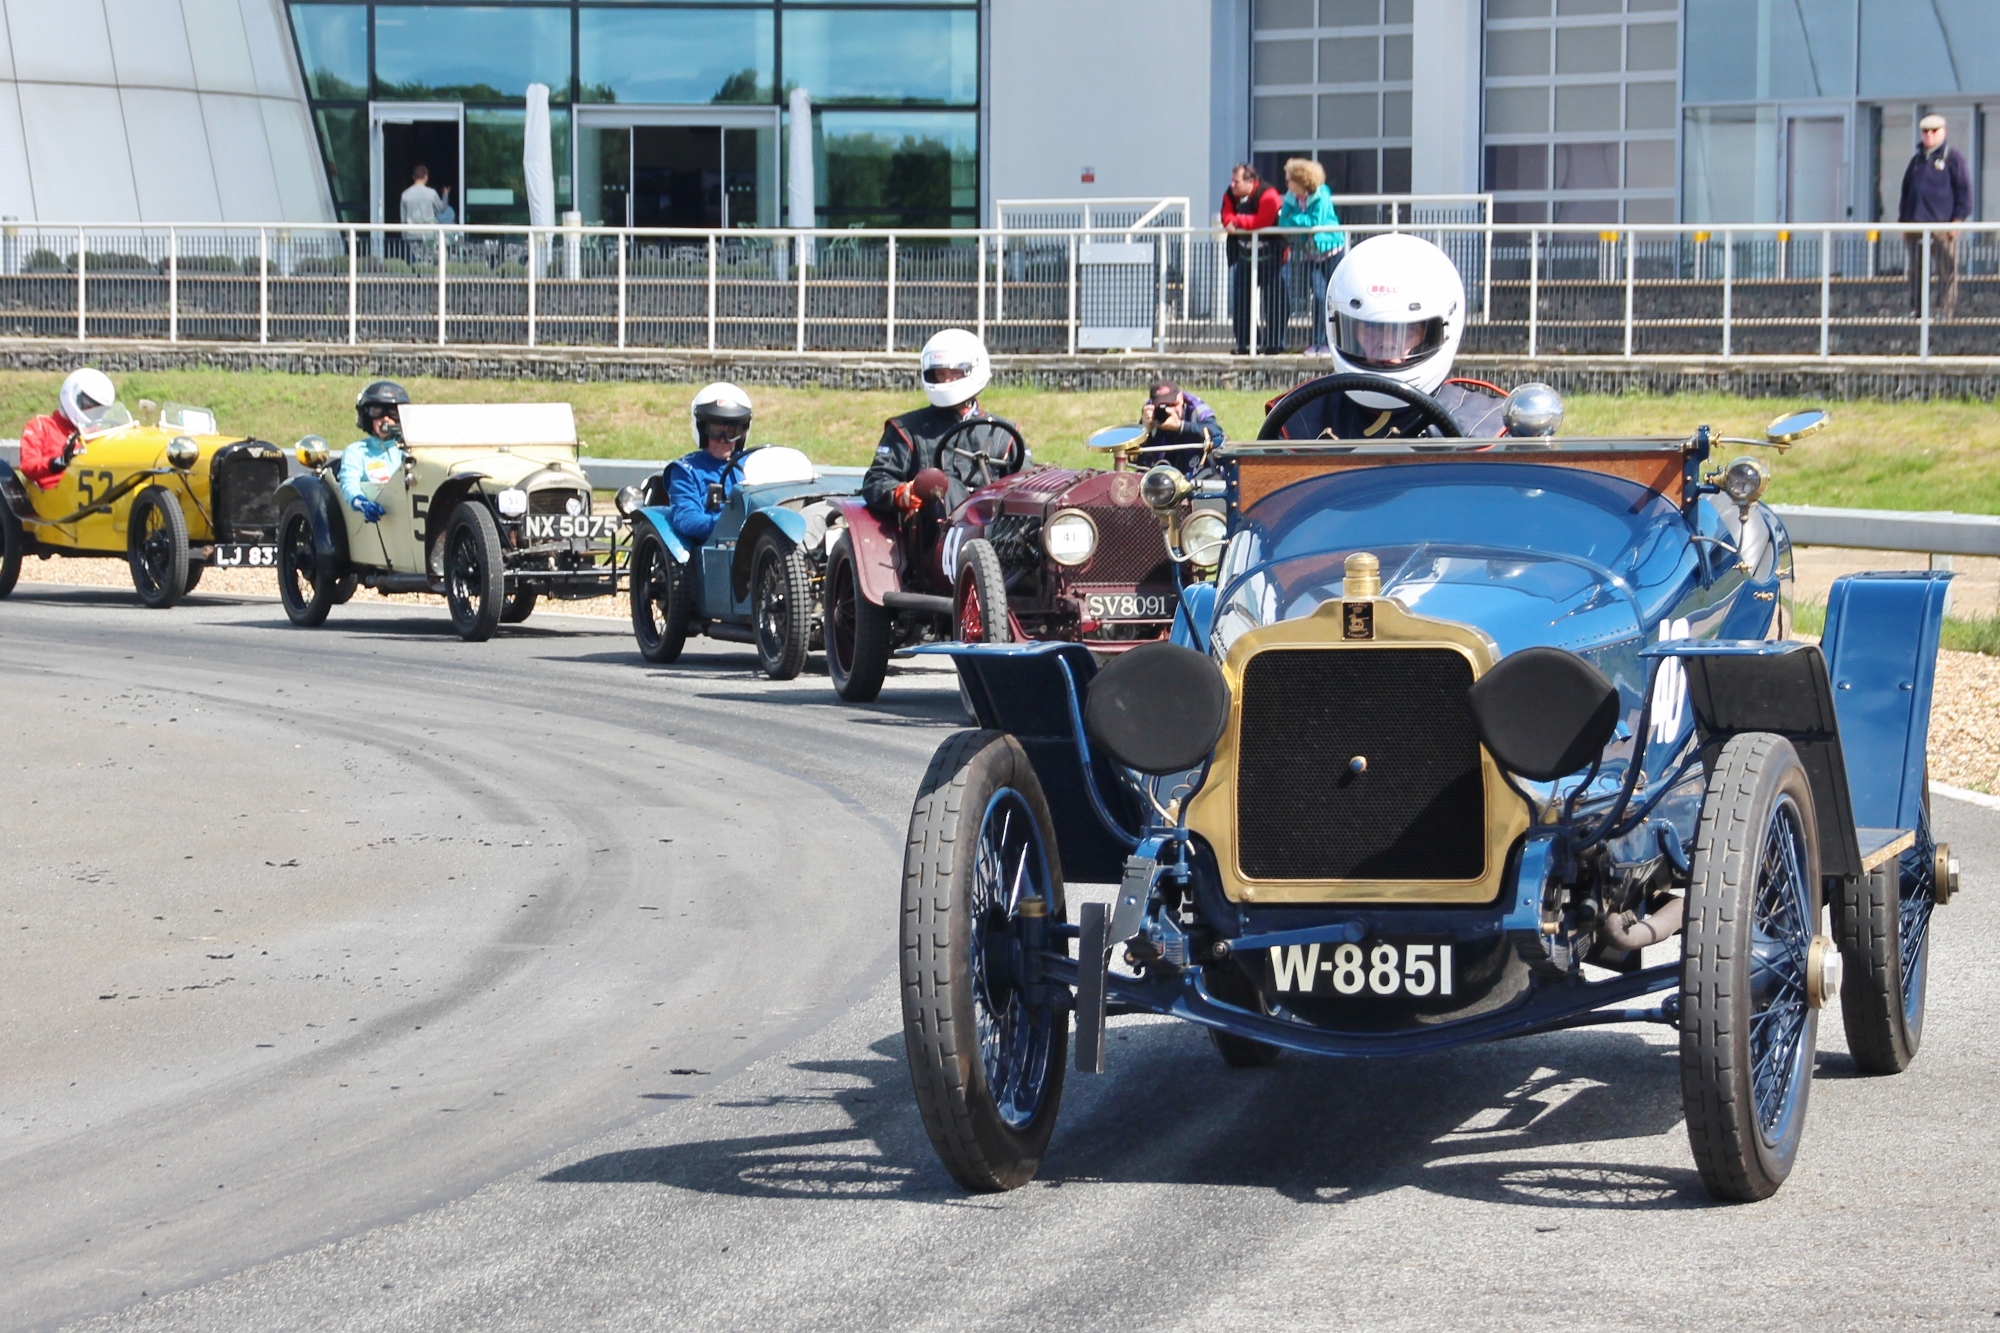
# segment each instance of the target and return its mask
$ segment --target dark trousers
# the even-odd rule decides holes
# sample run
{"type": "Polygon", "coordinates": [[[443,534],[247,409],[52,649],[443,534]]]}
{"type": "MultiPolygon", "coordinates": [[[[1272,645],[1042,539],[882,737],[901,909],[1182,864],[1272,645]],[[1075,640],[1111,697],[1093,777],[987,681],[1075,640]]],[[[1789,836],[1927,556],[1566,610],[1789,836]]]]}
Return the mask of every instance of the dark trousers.
{"type": "MultiPolygon", "coordinates": [[[[1283,267],[1276,255],[1268,252],[1258,256],[1256,279],[1262,328],[1259,333],[1258,348],[1259,352],[1281,350],[1284,345],[1284,329],[1289,313],[1282,275],[1283,267]]],[[[1251,259],[1247,256],[1230,264],[1231,311],[1237,351],[1241,355],[1249,349],[1251,322],[1251,259]]]]}
{"type": "MultiPolygon", "coordinates": [[[[1956,253],[1958,238],[1956,233],[1933,232],[1932,237],[1931,263],[1932,275],[1937,284],[1937,297],[1931,311],[1932,319],[1950,320],[1954,317],[1957,277],[1956,253]]],[[[1923,304],[1923,239],[1921,233],[1907,233],[1904,238],[1907,258],[1906,265],[1910,305],[1913,312],[1920,312],[1923,304]]]]}
{"type": "Polygon", "coordinates": [[[1315,258],[1298,258],[1301,249],[1294,247],[1294,260],[1286,265],[1292,297],[1303,304],[1310,297],[1312,312],[1312,329],[1308,337],[1308,346],[1329,346],[1331,342],[1327,305],[1327,292],[1331,277],[1343,254],[1341,250],[1328,252],[1315,258]]]}

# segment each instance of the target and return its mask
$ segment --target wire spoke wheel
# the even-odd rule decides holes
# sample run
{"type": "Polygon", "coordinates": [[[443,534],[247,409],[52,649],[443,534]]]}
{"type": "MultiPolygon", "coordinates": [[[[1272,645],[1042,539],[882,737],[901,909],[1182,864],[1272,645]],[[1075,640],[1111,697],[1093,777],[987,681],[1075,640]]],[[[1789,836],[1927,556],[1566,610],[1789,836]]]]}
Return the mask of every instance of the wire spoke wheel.
{"type": "Polygon", "coordinates": [[[649,531],[638,539],[631,565],[630,588],[632,622],[636,641],[643,659],[658,664],[669,664],[677,660],[685,644],[691,612],[685,581],[675,560],[657,534],[649,531]]]}
{"type": "Polygon", "coordinates": [[[1039,1169],[1059,1108],[1068,1044],[1069,991],[1040,973],[1044,951],[1063,947],[1051,927],[1065,918],[1063,889],[1047,804],[1026,753],[1013,737],[994,731],[966,731],[949,738],[934,756],[912,813],[904,870],[901,965],[905,1041],[916,1098],[934,1147],[950,1174],[969,1190],[996,1191],[1024,1185],[1039,1169]]]}
{"type": "Polygon", "coordinates": [[[1899,1073],[1913,1061],[1921,1045],[1926,1004],[1930,923],[1937,901],[1936,856],[1926,800],[1913,848],[1872,872],[1843,883],[1834,901],[1833,922],[1844,966],[1840,1008],[1850,1051],[1861,1072],[1878,1075],[1899,1073]]]}
{"type": "Polygon", "coordinates": [[[768,534],[759,539],[753,562],[752,609],[760,663],[769,678],[776,680],[794,679],[804,667],[811,631],[811,577],[803,552],[795,545],[768,534]]]}
{"type": "Polygon", "coordinates": [[[311,517],[303,504],[295,501],[286,507],[280,518],[277,559],[278,586],[282,603],[291,622],[299,627],[314,627],[324,622],[332,604],[337,600],[336,585],[338,581],[330,568],[323,568],[314,543],[311,517]]]}
{"type": "Polygon", "coordinates": [[[484,502],[469,500],[455,507],[446,528],[444,566],[444,593],[456,631],[467,641],[484,641],[498,628],[506,599],[504,560],[497,524],[484,502]]]}
{"type": "Polygon", "coordinates": [[[1810,1019],[1805,970],[1812,935],[1811,902],[1804,869],[1805,847],[1800,813],[1795,803],[1784,798],[1772,815],[1759,868],[1752,946],[1753,962],[1750,1050],[1753,1072],[1753,1092],[1759,1126],[1767,1143],[1783,1141],[1785,1116],[1804,1105],[1790,1095],[1794,1079],[1805,1076],[1797,1066],[1801,1043],[1810,1019]]]}

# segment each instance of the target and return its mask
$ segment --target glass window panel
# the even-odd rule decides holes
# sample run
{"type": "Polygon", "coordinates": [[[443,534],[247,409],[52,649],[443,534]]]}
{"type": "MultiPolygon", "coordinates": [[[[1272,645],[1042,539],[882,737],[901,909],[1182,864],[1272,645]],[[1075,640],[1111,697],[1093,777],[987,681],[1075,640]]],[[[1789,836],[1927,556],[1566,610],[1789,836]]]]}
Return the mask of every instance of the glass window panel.
{"type": "Polygon", "coordinates": [[[1373,148],[1323,151],[1317,154],[1318,160],[1327,172],[1327,181],[1330,192],[1334,194],[1372,194],[1378,192],[1377,151],[1373,148]]]}
{"type": "Polygon", "coordinates": [[[1413,0],[1384,0],[1384,25],[1410,25],[1413,21],[1413,0]]]}
{"type": "Polygon", "coordinates": [[[1254,44],[1254,81],[1260,85],[1283,84],[1309,84],[1313,82],[1313,45],[1310,39],[1261,41],[1254,44]]]}
{"type": "Polygon", "coordinates": [[[1325,139],[1375,138],[1378,134],[1377,98],[1374,93],[1323,94],[1319,99],[1319,137],[1325,139]]]}
{"type": "Polygon", "coordinates": [[[1386,35],[1383,40],[1383,80],[1391,82],[1412,80],[1412,35],[1386,35]]]}
{"type": "Polygon", "coordinates": [[[1379,78],[1379,39],[1373,36],[1324,39],[1320,41],[1320,83],[1361,82],[1376,82],[1379,78]]]}
{"type": "Polygon", "coordinates": [[[1309,139],[1313,137],[1313,97],[1306,95],[1259,97],[1254,100],[1254,122],[1253,137],[1261,140],[1276,139],[1309,139]]]}
{"type": "Polygon", "coordinates": [[[1919,96],[2000,90],[2000,26],[1994,23],[1994,7],[1989,0],[1862,0],[1860,19],[1862,96],[1919,96]]]}
{"type": "Polygon", "coordinates": [[[1408,91],[1386,92],[1383,97],[1383,137],[1388,138],[1407,138],[1411,136],[1411,114],[1412,94],[1408,91]]]}
{"type": "Polygon", "coordinates": [[[1619,203],[1616,199],[1601,200],[1563,200],[1555,203],[1554,222],[1561,224],[1591,224],[1614,223],[1619,220],[1619,203]]]}
{"type": "Polygon", "coordinates": [[[1768,223],[1776,220],[1777,128],[1775,107],[1692,108],[1685,114],[1683,131],[1682,194],[1688,223],[1768,223]]]}
{"type": "Polygon", "coordinates": [[[308,92],[313,98],[359,100],[367,99],[367,10],[365,6],[331,5],[301,5],[292,7],[291,15],[308,92]]]}
{"type": "Polygon", "coordinates": [[[1622,28],[1617,26],[1594,26],[1559,29],[1556,34],[1556,73],[1563,74],[1619,72],[1622,62],[1622,28]]]}
{"type": "Polygon", "coordinates": [[[1374,26],[1380,21],[1380,0],[1320,0],[1319,21],[1321,27],[1374,26]]]}
{"type": "Polygon", "coordinates": [[[1558,190],[1600,189],[1615,189],[1619,187],[1619,145],[1615,143],[1592,143],[1588,144],[1556,144],[1554,150],[1554,188],[1558,190]]]}
{"type": "Polygon", "coordinates": [[[1517,134],[1546,133],[1550,130],[1549,90],[1545,87],[1490,89],[1486,94],[1486,131],[1492,134],[1517,134]]]}
{"type": "Polygon", "coordinates": [[[1982,159],[1979,170],[1980,194],[1978,220],[1985,221],[2000,220],[2000,112],[1982,111],[1981,116],[1983,129],[1981,135],[1982,159]]]}
{"type": "Polygon", "coordinates": [[[816,188],[828,225],[970,226],[976,224],[978,146],[976,113],[939,113],[906,114],[872,111],[828,111],[816,113],[816,188]]]}
{"type": "Polygon", "coordinates": [[[1916,114],[1911,106],[1877,108],[1874,117],[1876,193],[1876,202],[1872,220],[1895,219],[1899,217],[1901,181],[1907,165],[1918,148],[1915,132],[1916,114]]]}
{"type": "Polygon", "coordinates": [[[344,221],[350,205],[364,221],[369,195],[369,145],[366,110],[357,107],[324,109],[317,112],[315,118],[321,150],[325,160],[328,178],[336,204],[340,206],[344,221]]]}
{"type": "MultiPolygon", "coordinates": [[[[1853,94],[1855,0],[1790,0],[1749,4],[1741,0],[1687,0],[1687,47],[1706,53],[1702,61],[1690,63],[1686,74],[1689,101],[1805,98],[1853,94]]],[[[1672,61],[1632,66],[1653,69],[1673,69],[1672,61]]],[[[1634,27],[1635,55],[1641,28],[1634,27]]],[[[1930,16],[1929,0],[1923,0],[1925,18],[1930,16]]]]}
{"type": "Polygon", "coordinates": [[[579,14],[579,76],[584,102],[639,104],[768,103],[774,99],[775,47],[773,15],[766,11],[614,10],[585,8],[579,14]]]}
{"type": "Polygon", "coordinates": [[[1617,84],[1561,86],[1555,90],[1555,129],[1560,132],[1596,132],[1617,130],[1621,124],[1619,116],[1622,87],[1617,84]]]}
{"type": "Polygon", "coordinates": [[[1314,26],[1314,0],[1256,0],[1254,8],[1254,26],[1256,30],[1310,28],[1314,26]]]}
{"type": "Polygon", "coordinates": [[[1635,189],[1672,188],[1674,181],[1674,143],[1670,140],[1641,140],[1626,142],[1626,187],[1635,189]]]}
{"type": "Polygon", "coordinates": [[[1490,191],[1546,189],[1548,182],[1548,149],[1545,144],[1527,145],[1491,145],[1485,149],[1486,189],[1490,191]]]}
{"type": "Polygon", "coordinates": [[[1488,58],[1488,73],[1498,77],[1545,75],[1550,72],[1550,32],[1545,29],[1489,31],[1487,38],[1488,58]]]}
{"type": "Polygon", "coordinates": [[[918,103],[976,105],[978,98],[978,14],[974,11],[787,11],[784,19],[785,85],[806,88],[815,102],[858,101],[886,104],[918,103]]]}
{"type": "Polygon", "coordinates": [[[523,98],[529,82],[542,82],[551,88],[551,102],[569,101],[570,10],[544,7],[421,7],[381,6],[376,9],[376,97],[383,100],[506,100],[523,98]]]}
{"type": "Polygon", "coordinates": [[[1676,68],[1678,57],[1678,28],[1676,24],[1633,24],[1627,31],[1627,69],[1635,71],[1670,71],[1676,68]]]}
{"type": "Polygon", "coordinates": [[[1655,199],[1628,199],[1625,204],[1626,221],[1633,223],[1658,224],[1676,222],[1674,201],[1670,198],[1655,199]]]}
{"type": "MultiPolygon", "coordinates": [[[[528,218],[524,162],[525,110],[471,108],[466,111],[464,130],[465,178],[460,200],[460,220],[470,225],[527,224],[528,218]]],[[[571,206],[569,111],[565,108],[550,108],[551,155],[557,187],[555,205],[558,214],[571,206]]]]}
{"type": "Polygon", "coordinates": [[[1623,9],[1623,0],[1557,0],[1557,13],[1564,16],[1620,13],[1623,9]]]}
{"type": "Polygon", "coordinates": [[[1628,9],[1633,13],[1664,11],[1676,11],[1680,5],[1680,0],[1629,0],[1628,9]]]}
{"type": "Polygon", "coordinates": [[[1550,0],[1488,0],[1487,17],[1492,19],[1547,17],[1551,13],[1550,0]]]}
{"type": "Polygon", "coordinates": [[[1412,150],[1407,147],[1382,149],[1382,163],[1383,193],[1406,194],[1411,192],[1412,170],[1412,150]]]}
{"type": "Polygon", "coordinates": [[[723,132],[724,149],[725,225],[733,228],[750,227],[772,227],[778,225],[776,142],[777,132],[774,127],[753,129],[728,129],[723,132]]]}
{"type": "Polygon", "coordinates": [[[1634,83],[1627,85],[1626,127],[1630,130],[1657,129],[1672,129],[1675,124],[1677,109],[1677,95],[1673,83],[1634,83]]]}
{"type": "Polygon", "coordinates": [[[1548,206],[1546,202],[1536,201],[1498,201],[1493,205],[1495,221],[1502,223],[1544,223],[1548,221],[1548,206]]]}

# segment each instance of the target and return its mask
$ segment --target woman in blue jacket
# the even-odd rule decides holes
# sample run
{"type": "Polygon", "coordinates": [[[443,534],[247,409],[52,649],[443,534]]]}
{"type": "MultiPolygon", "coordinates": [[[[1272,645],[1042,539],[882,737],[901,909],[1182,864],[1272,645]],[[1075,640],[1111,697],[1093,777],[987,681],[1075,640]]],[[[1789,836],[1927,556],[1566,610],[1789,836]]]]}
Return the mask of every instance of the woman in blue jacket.
{"type": "Polygon", "coordinates": [[[1281,200],[1279,228],[1314,228],[1310,236],[1289,236],[1288,283],[1296,283],[1301,270],[1312,292],[1313,324],[1306,355],[1329,355],[1331,342],[1327,320],[1326,293],[1331,274],[1344,253],[1345,235],[1325,180],[1324,167],[1307,158],[1292,158],[1284,164],[1288,190],[1281,200]]]}

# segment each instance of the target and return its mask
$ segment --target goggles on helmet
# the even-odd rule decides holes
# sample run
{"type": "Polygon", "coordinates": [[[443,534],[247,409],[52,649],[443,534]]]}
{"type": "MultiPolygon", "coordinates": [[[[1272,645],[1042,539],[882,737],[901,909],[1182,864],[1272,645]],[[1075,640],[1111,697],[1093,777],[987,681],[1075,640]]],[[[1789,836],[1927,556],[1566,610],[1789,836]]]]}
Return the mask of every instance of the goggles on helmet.
{"type": "Polygon", "coordinates": [[[1445,341],[1444,321],[1440,318],[1411,322],[1379,322],[1362,320],[1341,312],[1335,312],[1335,346],[1341,356],[1350,363],[1374,370],[1392,370],[1406,368],[1422,362],[1438,350],[1445,341]]]}
{"type": "Polygon", "coordinates": [[[743,421],[704,420],[700,423],[703,440],[722,440],[734,444],[741,444],[747,437],[750,423],[743,421]]]}

